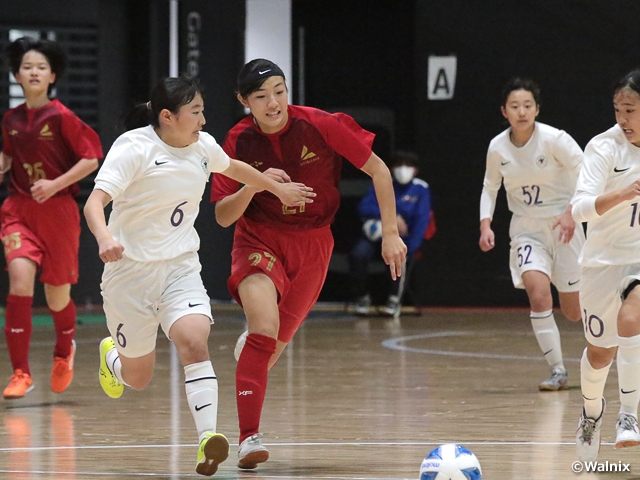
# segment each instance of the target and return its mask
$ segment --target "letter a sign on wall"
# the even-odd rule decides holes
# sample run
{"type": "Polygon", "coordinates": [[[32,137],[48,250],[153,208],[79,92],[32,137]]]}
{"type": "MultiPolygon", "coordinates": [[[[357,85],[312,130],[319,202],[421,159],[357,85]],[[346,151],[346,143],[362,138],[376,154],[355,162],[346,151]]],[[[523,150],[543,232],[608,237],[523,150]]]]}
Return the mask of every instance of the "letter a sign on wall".
{"type": "Polygon", "coordinates": [[[457,65],[457,56],[429,56],[428,61],[428,100],[448,100],[453,98],[455,86],[457,65]]]}

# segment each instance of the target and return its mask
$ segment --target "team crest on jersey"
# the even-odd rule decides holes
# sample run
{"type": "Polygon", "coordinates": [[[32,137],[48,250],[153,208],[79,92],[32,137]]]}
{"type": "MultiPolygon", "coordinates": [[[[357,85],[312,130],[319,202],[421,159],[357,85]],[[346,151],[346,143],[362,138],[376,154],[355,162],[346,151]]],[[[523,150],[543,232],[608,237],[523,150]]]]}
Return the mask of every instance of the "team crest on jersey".
{"type": "Polygon", "coordinates": [[[53,132],[50,131],[50,129],[49,124],[45,124],[45,125],[41,130],[39,134],[41,140],[42,139],[51,139],[53,136],[53,132]]]}
{"type": "Polygon", "coordinates": [[[305,165],[313,162],[319,159],[319,158],[314,152],[310,151],[309,151],[307,147],[303,145],[303,149],[302,149],[300,157],[301,159],[301,165],[305,165]]]}
{"type": "Polygon", "coordinates": [[[546,167],[547,163],[548,163],[546,157],[542,156],[536,159],[536,163],[538,167],[542,168],[546,167]]]}
{"type": "Polygon", "coordinates": [[[201,160],[201,165],[203,170],[205,174],[207,174],[209,173],[208,166],[208,159],[205,157],[204,156],[201,160]]]}

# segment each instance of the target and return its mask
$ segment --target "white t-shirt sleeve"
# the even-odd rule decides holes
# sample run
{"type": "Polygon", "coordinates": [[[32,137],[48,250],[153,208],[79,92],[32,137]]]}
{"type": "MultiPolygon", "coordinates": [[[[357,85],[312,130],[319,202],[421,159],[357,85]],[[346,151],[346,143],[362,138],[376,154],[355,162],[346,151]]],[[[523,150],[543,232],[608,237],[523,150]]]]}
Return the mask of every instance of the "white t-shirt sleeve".
{"type": "Polygon", "coordinates": [[[577,179],[584,156],[583,151],[574,139],[569,134],[562,130],[560,130],[557,138],[552,147],[552,153],[555,159],[565,167],[569,171],[573,174],[575,179],[577,179]]]}
{"type": "Polygon", "coordinates": [[[224,151],[220,145],[218,144],[213,136],[207,134],[203,136],[203,144],[207,153],[208,160],[208,167],[209,173],[221,172],[225,170],[229,167],[231,159],[224,151]]]}
{"type": "Polygon", "coordinates": [[[136,176],[140,169],[143,163],[144,157],[133,138],[125,134],[115,140],[109,151],[95,179],[95,189],[100,189],[110,195],[112,199],[116,198],[129,186],[136,176]]]}
{"type": "Polygon", "coordinates": [[[578,179],[576,191],[571,201],[572,207],[572,216],[578,222],[586,222],[600,216],[597,212],[595,205],[597,197],[603,194],[606,186],[608,174],[612,166],[613,158],[610,149],[606,143],[597,146],[593,143],[589,143],[585,149],[584,160],[578,179]]]}
{"type": "Polygon", "coordinates": [[[495,210],[497,194],[502,184],[502,175],[500,172],[500,157],[498,153],[490,147],[487,154],[485,175],[483,185],[480,202],[480,220],[487,218],[491,219],[495,210]]]}

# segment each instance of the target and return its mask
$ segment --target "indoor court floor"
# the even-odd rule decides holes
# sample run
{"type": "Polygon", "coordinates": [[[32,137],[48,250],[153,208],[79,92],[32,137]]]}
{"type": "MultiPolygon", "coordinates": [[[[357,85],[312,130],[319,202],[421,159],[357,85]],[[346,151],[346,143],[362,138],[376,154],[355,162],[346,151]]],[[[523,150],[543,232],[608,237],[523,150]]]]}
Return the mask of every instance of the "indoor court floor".
{"type": "MultiPolygon", "coordinates": [[[[229,459],[221,465],[214,479],[345,479],[393,480],[418,479],[421,460],[430,450],[443,443],[458,442],[475,453],[483,467],[483,480],[574,479],[640,479],[640,449],[613,450],[615,420],[619,406],[615,366],[611,372],[605,393],[608,404],[602,431],[603,443],[598,461],[629,465],[630,473],[573,473],[575,432],[581,407],[578,362],[585,344],[580,324],[569,323],[557,312],[570,381],[569,391],[538,393],[537,385],[549,372],[537,348],[526,309],[424,309],[421,316],[405,316],[397,320],[380,317],[357,318],[331,306],[319,306],[314,310],[271,373],[261,428],[272,457],[256,471],[243,472],[236,469],[238,432],[234,392],[233,346],[245,323],[238,307],[214,305],[215,324],[210,337],[210,349],[219,384],[219,431],[227,435],[232,445],[229,459]]],[[[35,389],[21,400],[0,400],[0,479],[116,479],[139,478],[164,479],[203,478],[195,473],[197,435],[184,396],[183,373],[173,349],[161,332],[158,337],[158,355],[155,376],[148,389],[140,392],[127,389],[121,399],[111,399],[102,392],[97,379],[99,341],[108,333],[101,318],[78,325],[75,377],[68,391],[56,396],[48,387],[54,332],[50,325],[34,327],[31,358],[35,389]]],[[[3,389],[11,373],[4,338],[0,346],[0,377],[3,389]]]]}

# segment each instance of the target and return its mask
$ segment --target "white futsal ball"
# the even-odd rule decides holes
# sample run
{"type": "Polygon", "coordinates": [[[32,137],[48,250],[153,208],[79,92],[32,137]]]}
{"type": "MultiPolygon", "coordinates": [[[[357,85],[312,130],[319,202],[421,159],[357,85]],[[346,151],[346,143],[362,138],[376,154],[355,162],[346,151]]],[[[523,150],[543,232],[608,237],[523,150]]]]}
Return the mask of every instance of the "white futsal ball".
{"type": "Polygon", "coordinates": [[[363,225],[363,229],[364,233],[368,239],[374,242],[380,239],[382,235],[381,220],[373,219],[368,219],[363,225]]]}
{"type": "Polygon", "coordinates": [[[423,460],[420,470],[420,480],[481,480],[482,476],[481,466],[476,456],[469,450],[461,445],[453,444],[444,444],[431,451],[423,460]]]}

